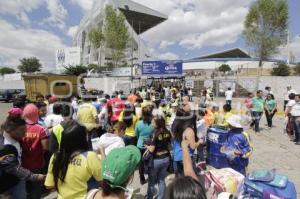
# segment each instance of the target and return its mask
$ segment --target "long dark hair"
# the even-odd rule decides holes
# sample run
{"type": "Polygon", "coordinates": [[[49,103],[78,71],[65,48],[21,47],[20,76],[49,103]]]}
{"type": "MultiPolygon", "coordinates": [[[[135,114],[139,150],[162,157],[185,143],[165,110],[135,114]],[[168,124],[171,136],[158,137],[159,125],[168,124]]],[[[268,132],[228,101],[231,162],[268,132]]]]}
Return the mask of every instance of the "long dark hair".
{"type": "Polygon", "coordinates": [[[150,125],[153,117],[152,113],[152,109],[153,110],[151,106],[146,106],[148,107],[143,107],[142,110],[142,116],[143,122],[148,124],[149,125],[150,125]]]}
{"type": "Polygon", "coordinates": [[[132,125],[133,121],[133,116],[135,113],[133,106],[129,104],[126,104],[125,107],[123,114],[123,122],[127,125],[125,126],[130,127],[132,125]]]}
{"type": "Polygon", "coordinates": [[[176,112],[176,116],[172,126],[172,133],[174,134],[175,140],[179,141],[181,144],[183,134],[186,129],[189,128],[193,129],[195,136],[195,141],[197,141],[198,140],[196,132],[197,132],[196,121],[196,115],[191,112],[187,112],[181,109],[180,109],[176,112]]]}
{"type": "Polygon", "coordinates": [[[88,151],[89,147],[88,148],[87,135],[87,131],[85,127],[80,125],[77,123],[72,123],[72,125],[65,126],[62,135],[60,147],[59,151],[56,152],[54,156],[53,165],[53,173],[55,185],[55,186],[58,191],[58,182],[59,180],[63,183],[65,179],[68,168],[69,163],[72,161],[75,156],[83,152],[88,151]]]}
{"type": "Polygon", "coordinates": [[[184,176],[186,177],[180,177],[174,180],[168,187],[167,195],[167,199],[205,199],[207,198],[205,189],[203,185],[198,181],[188,176],[184,176]]]}
{"type": "Polygon", "coordinates": [[[156,127],[154,134],[154,139],[158,137],[160,134],[168,132],[167,133],[170,131],[166,128],[166,123],[164,118],[162,117],[155,117],[154,120],[156,127]]]}

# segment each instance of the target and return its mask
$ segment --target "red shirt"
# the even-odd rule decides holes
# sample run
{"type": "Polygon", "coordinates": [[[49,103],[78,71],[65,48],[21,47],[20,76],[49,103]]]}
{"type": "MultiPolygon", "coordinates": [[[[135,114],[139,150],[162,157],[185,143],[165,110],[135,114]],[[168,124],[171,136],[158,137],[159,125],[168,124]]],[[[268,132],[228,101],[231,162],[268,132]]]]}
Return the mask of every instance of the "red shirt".
{"type": "Polygon", "coordinates": [[[32,124],[34,125],[27,124],[27,130],[23,138],[21,143],[22,149],[22,166],[30,170],[43,168],[44,164],[45,164],[44,155],[44,150],[42,146],[41,141],[48,138],[48,136],[46,133],[45,129],[41,126],[37,124],[32,124]]]}

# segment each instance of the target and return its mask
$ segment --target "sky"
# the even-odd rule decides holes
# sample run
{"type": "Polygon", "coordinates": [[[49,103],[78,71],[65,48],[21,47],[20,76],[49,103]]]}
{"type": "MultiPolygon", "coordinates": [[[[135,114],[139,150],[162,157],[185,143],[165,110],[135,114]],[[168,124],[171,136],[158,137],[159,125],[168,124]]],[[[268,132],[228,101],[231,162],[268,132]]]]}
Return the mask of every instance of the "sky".
{"type": "MultiPolygon", "coordinates": [[[[141,37],[149,48],[150,53],[153,59],[187,59],[231,48],[239,47],[247,51],[247,47],[241,35],[243,28],[243,23],[251,4],[255,0],[140,0],[132,0],[136,2],[161,12],[168,16],[168,20],[142,34],[141,37]]],[[[68,47],[72,45],[72,39],[83,16],[88,13],[95,0],[0,0],[0,66],[17,67],[21,58],[34,56],[40,59],[42,64],[45,69],[50,70],[55,68],[55,51],[59,48],[68,47]]],[[[288,0],[290,20],[289,28],[291,35],[291,40],[290,49],[293,56],[300,62],[300,0],[288,0]]],[[[281,53],[277,58],[286,59],[286,50],[282,46],[281,53]]]]}

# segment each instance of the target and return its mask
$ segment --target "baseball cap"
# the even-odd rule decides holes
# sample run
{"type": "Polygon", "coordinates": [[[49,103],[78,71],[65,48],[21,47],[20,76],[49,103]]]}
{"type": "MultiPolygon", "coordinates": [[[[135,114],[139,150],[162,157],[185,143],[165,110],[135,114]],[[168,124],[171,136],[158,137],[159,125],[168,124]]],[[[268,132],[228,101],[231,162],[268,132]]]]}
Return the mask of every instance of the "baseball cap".
{"type": "Polygon", "coordinates": [[[39,116],[39,112],[37,107],[33,104],[30,104],[26,105],[26,106],[23,111],[23,116],[26,122],[26,123],[31,124],[36,124],[38,122],[39,116]]]}
{"type": "Polygon", "coordinates": [[[236,128],[243,128],[242,123],[241,125],[242,119],[241,117],[237,115],[234,115],[232,116],[227,119],[227,123],[236,128]]]}
{"type": "Polygon", "coordinates": [[[107,156],[103,161],[102,166],[102,173],[103,179],[108,181],[111,187],[114,188],[118,187],[124,189],[126,188],[122,187],[121,187],[128,179],[134,172],[140,162],[141,156],[139,149],[137,147],[130,145],[130,146],[119,148],[113,149],[107,156]]]}

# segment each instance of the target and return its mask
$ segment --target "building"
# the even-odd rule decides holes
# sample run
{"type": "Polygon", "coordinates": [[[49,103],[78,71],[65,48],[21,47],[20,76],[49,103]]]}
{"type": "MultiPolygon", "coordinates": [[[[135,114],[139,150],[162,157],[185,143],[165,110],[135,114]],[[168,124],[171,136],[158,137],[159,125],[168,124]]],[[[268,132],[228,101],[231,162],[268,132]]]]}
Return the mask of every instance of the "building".
{"type": "Polygon", "coordinates": [[[73,46],[81,47],[81,63],[85,65],[90,64],[96,64],[101,63],[102,66],[109,62],[111,59],[106,49],[101,49],[99,56],[98,50],[93,48],[88,38],[88,33],[93,29],[97,27],[102,27],[104,22],[105,16],[105,7],[109,5],[113,6],[117,11],[123,13],[126,19],[126,25],[131,38],[125,53],[126,57],[126,62],[130,65],[138,65],[150,55],[147,48],[139,36],[141,34],[163,22],[168,18],[165,15],[142,5],[129,0],[97,0],[94,4],[91,11],[83,18],[81,22],[73,40],[73,46]]]}
{"type": "Polygon", "coordinates": [[[207,77],[210,77],[212,73],[216,72],[219,67],[223,64],[228,64],[231,68],[233,72],[243,76],[248,76],[260,74],[261,75],[270,75],[270,72],[277,62],[282,60],[269,59],[271,60],[264,61],[261,69],[259,69],[259,59],[251,57],[250,55],[243,50],[239,48],[236,48],[227,50],[206,55],[199,57],[193,58],[188,60],[184,60],[183,69],[187,74],[191,73],[201,73],[205,73],[207,77]]]}

